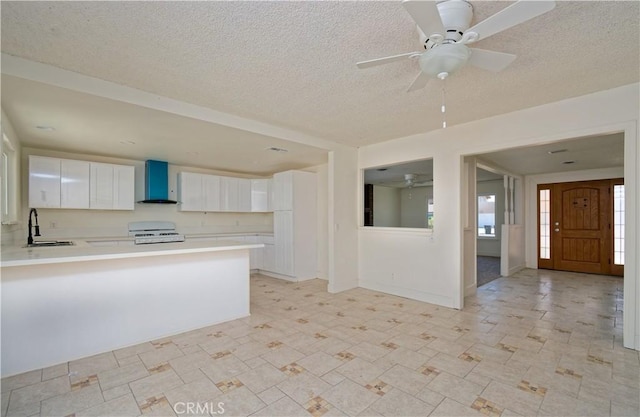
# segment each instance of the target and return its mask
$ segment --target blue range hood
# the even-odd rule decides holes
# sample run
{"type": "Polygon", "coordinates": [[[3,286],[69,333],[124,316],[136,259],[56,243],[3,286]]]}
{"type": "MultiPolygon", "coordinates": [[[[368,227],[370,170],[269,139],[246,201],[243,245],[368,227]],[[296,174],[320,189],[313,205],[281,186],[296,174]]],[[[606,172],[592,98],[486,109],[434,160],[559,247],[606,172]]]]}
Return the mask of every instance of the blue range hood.
{"type": "Polygon", "coordinates": [[[138,203],[159,204],[177,204],[177,201],[169,200],[168,195],[168,163],[163,161],[151,160],[147,160],[145,163],[145,199],[138,203]]]}

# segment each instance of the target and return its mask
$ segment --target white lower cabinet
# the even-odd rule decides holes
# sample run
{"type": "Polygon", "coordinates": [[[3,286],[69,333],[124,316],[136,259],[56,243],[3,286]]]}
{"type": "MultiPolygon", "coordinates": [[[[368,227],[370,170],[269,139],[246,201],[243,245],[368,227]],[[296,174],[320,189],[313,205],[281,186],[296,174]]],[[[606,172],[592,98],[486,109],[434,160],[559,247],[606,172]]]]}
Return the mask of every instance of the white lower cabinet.
{"type": "Polygon", "coordinates": [[[261,269],[268,272],[276,272],[275,261],[275,245],[272,243],[264,243],[263,254],[263,258],[262,260],[263,264],[261,269]]]}
{"type": "MultiPolygon", "coordinates": [[[[263,269],[263,248],[254,248],[250,250],[250,269],[254,270],[255,269],[263,269]]],[[[249,236],[245,236],[244,241],[247,243],[260,243],[260,236],[254,235],[249,236]]]]}

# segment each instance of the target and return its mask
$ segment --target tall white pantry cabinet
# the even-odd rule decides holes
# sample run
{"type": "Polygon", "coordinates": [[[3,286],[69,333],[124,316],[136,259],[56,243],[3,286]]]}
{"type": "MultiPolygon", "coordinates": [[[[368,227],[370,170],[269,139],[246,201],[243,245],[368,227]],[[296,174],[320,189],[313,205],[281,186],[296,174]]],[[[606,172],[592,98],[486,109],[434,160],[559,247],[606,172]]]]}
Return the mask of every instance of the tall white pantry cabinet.
{"type": "Polygon", "coordinates": [[[273,193],[275,256],[275,270],[285,278],[297,281],[312,279],[317,277],[317,215],[316,174],[302,171],[287,171],[273,175],[273,193]]]}

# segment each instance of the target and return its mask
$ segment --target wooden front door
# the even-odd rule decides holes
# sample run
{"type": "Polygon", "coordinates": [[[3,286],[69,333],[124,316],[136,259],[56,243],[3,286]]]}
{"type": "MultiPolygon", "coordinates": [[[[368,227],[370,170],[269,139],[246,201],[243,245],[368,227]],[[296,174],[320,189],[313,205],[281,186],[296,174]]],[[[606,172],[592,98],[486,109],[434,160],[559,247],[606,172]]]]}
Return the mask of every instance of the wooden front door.
{"type": "MultiPolygon", "coordinates": [[[[542,246],[547,241],[547,249],[540,247],[538,264],[540,268],[600,274],[622,274],[621,266],[613,266],[613,184],[619,184],[621,180],[593,181],[539,185],[538,190],[548,190],[548,202],[539,202],[539,229],[539,240],[542,246]],[[546,206],[548,215],[544,214],[546,206]]],[[[539,198],[544,195],[539,192],[539,198]]]]}

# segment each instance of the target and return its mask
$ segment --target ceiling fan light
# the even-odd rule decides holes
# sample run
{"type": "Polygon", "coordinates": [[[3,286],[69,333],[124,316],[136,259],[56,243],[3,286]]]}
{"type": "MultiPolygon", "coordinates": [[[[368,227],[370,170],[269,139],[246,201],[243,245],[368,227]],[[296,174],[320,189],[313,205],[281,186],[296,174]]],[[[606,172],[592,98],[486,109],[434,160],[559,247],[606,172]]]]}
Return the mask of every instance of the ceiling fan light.
{"type": "Polygon", "coordinates": [[[470,56],[470,50],[465,45],[457,43],[442,44],[427,51],[420,56],[419,60],[419,64],[422,71],[431,77],[436,78],[440,74],[444,73],[451,74],[465,65],[470,56]]]}

